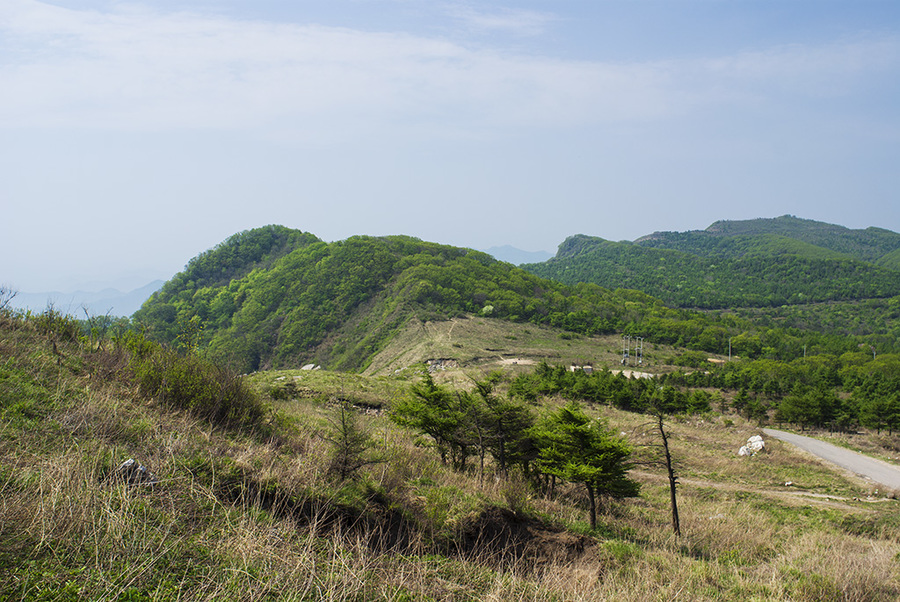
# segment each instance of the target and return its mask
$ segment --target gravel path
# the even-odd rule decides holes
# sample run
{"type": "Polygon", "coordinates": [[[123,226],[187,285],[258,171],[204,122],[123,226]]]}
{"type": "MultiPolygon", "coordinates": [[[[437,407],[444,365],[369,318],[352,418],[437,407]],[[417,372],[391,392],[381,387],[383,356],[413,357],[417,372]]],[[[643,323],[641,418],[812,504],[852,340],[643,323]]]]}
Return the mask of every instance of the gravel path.
{"type": "Polygon", "coordinates": [[[844,448],[839,447],[816,439],[778,430],[765,428],[763,432],[767,435],[792,444],[818,457],[891,489],[900,490],[900,468],[887,463],[844,448]]]}

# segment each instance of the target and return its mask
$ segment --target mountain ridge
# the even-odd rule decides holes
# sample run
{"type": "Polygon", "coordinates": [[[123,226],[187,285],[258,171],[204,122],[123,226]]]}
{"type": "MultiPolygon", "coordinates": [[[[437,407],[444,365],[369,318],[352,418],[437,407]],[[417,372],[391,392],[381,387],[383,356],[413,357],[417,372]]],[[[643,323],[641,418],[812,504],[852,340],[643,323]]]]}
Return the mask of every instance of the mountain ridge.
{"type": "Polygon", "coordinates": [[[189,262],[188,266],[154,294],[134,316],[136,322],[145,324],[154,336],[166,342],[185,345],[193,337],[202,337],[211,355],[236,364],[246,371],[273,366],[291,366],[313,361],[344,369],[360,369],[410,318],[443,319],[466,314],[551,325],[586,334],[611,332],[622,325],[626,296],[649,308],[658,302],[637,293],[618,294],[592,285],[569,286],[542,279],[480,251],[427,242],[408,236],[358,236],[327,244],[310,234],[275,226],[241,233],[189,262]],[[232,276],[226,283],[222,273],[232,276]]]}
{"type": "Polygon", "coordinates": [[[127,317],[137,311],[148,298],[166,283],[162,280],[154,280],[140,287],[124,292],[110,287],[99,291],[88,291],[78,290],[71,292],[52,291],[48,292],[17,292],[10,302],[10,307],[24,311],[40,312],[50,307],[60,312],[76,315],[85,311],[92,315],[105,315],[127,317]]]}
{"type": "MultiPolygon", "coordinates": [[[[812,344],[841,353],[853,347],[845,337],[823,335],[816,342],[800,331],[773,340],[764,333],[778,324],[758,328],[747,318],[695,311],[699,309],[773,307],[829,301],[852,301],[900,297],[900,273],[786,235],[782,222],[781,232],[722,236],[702,235],[707,255],[575,234],[562,243],[556,257],[543,264],[517,267],[476,250],[429,242],[407,236],[356,236],[328,243],[311,234],[277,225],[241,232],[194,258],[135,313],[132,319],[156,339],[190,350],[202,345],[205,354],[246,372],[314,363],[338,370],[362,371],[406,326],[466,317],[556,327],[560,336],[625,334],[646,337],[648,341],[725,354],[733,336],[736,352],[755,356],[776,353],[779,345],[789,354],[812,344]]],[[[877,233],[881,240],[890,240],[892,233],[877,233]]]]}
{"type": "Polygon", "coordinates": [[[856,300],[888,297],[900,294],[900,234],[878,228],[859,230],[788,216],[752,220],[715,222],[705,230],[682,232],[655,232],[632,241],[614,242],[581,234],[569,237],[560,245],[556,256],[545,263],[522,265],[529,272],[571,285],[580,282],[588,282],[611,288],[621,287],[641,290],[673,306],[719,309],[731,306],[761,307],[836,300],[856,300]]]}

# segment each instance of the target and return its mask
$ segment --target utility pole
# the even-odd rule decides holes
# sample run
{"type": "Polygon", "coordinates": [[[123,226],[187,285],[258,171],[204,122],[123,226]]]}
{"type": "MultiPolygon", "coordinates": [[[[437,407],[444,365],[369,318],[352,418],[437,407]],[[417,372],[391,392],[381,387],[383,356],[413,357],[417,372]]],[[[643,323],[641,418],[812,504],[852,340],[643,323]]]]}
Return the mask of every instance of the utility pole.
{"type": "Polygon", "coordinates": [[[629,335],[623,335],[623,356],[621,362],[623,366],[628,365],[631,345],[631,340],[633,338],[629,335]]]}

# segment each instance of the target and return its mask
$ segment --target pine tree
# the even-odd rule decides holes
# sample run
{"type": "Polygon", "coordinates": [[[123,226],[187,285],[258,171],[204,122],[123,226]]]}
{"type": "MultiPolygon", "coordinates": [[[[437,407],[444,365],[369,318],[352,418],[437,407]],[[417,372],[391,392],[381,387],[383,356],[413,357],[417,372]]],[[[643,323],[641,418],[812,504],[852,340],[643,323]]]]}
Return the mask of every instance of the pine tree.
{"type": "Polygon", "coordinates": [[[632,448],[624,439],[615,435],[604,420],[589,418],[577,402],[570,403],[545,417],[534,429],[535,439],[540,455],[535,465],[543,472],[568,482],[584,484],[591,505],[589,514],[591,529],[596,528],[598,499],[604,496],[617,497],[630,497],[638,494],[640,484],[628,478],[627,473],[632,464],[628,461],[632,448]]]}

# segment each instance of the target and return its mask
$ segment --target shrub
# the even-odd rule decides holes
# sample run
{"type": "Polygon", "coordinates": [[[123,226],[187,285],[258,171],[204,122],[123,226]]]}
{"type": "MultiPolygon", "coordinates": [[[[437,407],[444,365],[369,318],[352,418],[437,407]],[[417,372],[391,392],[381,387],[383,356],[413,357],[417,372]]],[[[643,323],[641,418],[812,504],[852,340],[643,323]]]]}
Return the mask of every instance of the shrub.
{"type": "Polygon", "coordinates": [[[142,394],[156,398],[163,404],[185,411],[219,425],[229,427],[258,427],[264,416],[264,409],[258,397],[244,382],[242,377],[232,370],[192,355],[183,355],[165,346],[147,341],[141,335],[132,335],[127,344],[131,354],[130,365],[137,384],[142,394]]]}
{"type": "Polygon", "coordinates": [[[52,341],[69,342],[78,342],[82,334],[82,328],[77,319],[69,315],[59,312],[51,304],[41,314],[36,316],[33,320],[36,330],[40,333],[49,337],[52,341]]]}
{"type": "Polygon", "coordinates": [[[359,470],[367,465],[379,462],[382,460],[368,457],[368,452],[374,444],[367,432],[361,427],[353,410],[347,402],[342,402],[329,421],[330,430],[322,436],[333,446],[329,468],[329,472],[335,474],[342,482],[356,477],[359,470]]]}

